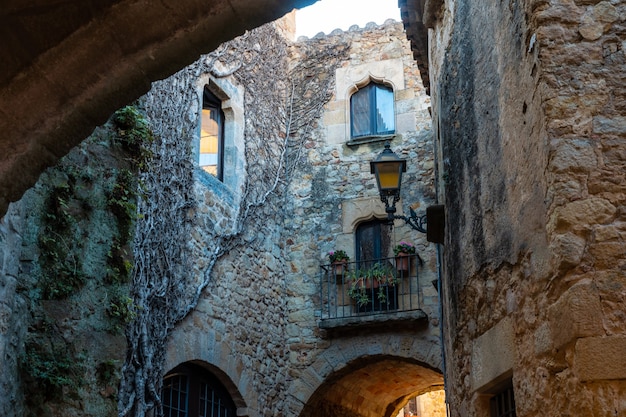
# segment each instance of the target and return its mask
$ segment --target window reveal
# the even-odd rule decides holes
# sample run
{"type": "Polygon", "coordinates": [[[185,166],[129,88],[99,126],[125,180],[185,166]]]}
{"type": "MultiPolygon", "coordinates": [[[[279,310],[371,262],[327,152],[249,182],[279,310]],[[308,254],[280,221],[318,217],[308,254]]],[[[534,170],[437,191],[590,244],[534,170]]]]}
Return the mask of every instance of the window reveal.
{"type": "Polygon", "coordinates": [[[221,106],[221,102],[205,85],[203,97],[203,105],[201,117],[201,127],[199,157],[199,165],[207,172],[222,181],[223,179],[223,158],[224,136],[224,115],[221,106]]]}
{"type": "Polygon", "coordinates": [[[495,395],[490,399],[491,417],[516,417],[515,404],[514,393],[513,389],[512,384],[505,389],[495,395]]]}

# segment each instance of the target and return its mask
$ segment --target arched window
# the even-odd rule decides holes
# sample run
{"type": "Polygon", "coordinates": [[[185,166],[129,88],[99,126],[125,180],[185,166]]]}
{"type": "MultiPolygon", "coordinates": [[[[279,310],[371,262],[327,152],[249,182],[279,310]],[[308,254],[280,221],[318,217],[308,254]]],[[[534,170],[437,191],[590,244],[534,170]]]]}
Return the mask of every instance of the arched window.
{"type": "Polygon", "coordinates": [[[224,115],[221,100],[205,86],[203,96],[203,102],[201,120],[201,127],[199,157],[199,166],[210,174],[223,181],[224,128],[224,115]]]}
{"type": "Polygon", "coordinates": [[[165,376],[162,390],[163,413],[164,417],[236,417],[236,407],[227,390],[215,376],[200,366],[189,364],[184,364],[177,367],[165,376]]]}
{"type": "MultiPolygon", "coordinates": [[[[389,268],[393,270],[392,266],[386,258],[390,255],[391,234],[391,230],[386,221],[379,220],[375,219],[370,221],[364,222],[357,226],[355,235],[356,249],[355,253],[357,262],[356,267],[360,272],[367,275],[367,271],[372,271],[376,268],[389,268]]],[[[371,281],[362,283],[362,290],[367,297],[369,302],[357,305],[358,312],[374,312],[396,310],[398,305],[398,291],[396,285],[381,285],[377,282],[371,281]]]]}
{"type": "Polygon", "coordinates": [[[393,89],[385,85],[374,83],[370,83],[353,94],[350,99],[351,138],[357,138],[371,136],[394,134],[395,130],[394,99],[393,89]]]}

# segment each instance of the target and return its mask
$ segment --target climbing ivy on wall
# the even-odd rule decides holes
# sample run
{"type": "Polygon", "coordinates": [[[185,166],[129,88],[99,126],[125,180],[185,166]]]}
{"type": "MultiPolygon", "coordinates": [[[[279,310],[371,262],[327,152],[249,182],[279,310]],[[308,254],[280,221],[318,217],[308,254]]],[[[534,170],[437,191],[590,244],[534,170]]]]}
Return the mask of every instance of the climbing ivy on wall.
{"type": "Polygon", "coordinates": [[[154,158],[140,175],[148,197],[139,201],[140,219],[137,224],[133,250],[135,261],[132,290],[137,316],[128,328],[127,335],[129,345],[123,372],[119,402],[120,416],[144,417],[149,411],[161,416],[161,390],[167,338],[174,326],[195,308],[202,293],[210,281],[213,268],[219,259],[242,243],[244,236],[246,247],[261,250],[262,242],[257,233],[246,233],[263,228],[258,219],[267,219],[266,211],[282,198],[293,171],[301,162],[303,148],[333,91],[333,77],[319,77],[317,60],[325,60],[327,74],[334,74],[334,69],[347,56],[348,44],[334,45],[309,55],[300,65],[290,68],[288,43],[270,23],[221,46],[215,51],[168,79],[154,84],[152,91],[143,98],[156,138],[151,148],[154,158]],[[209,262],[202,277],[193,276],[188,244],[196,208],[191,147],[198,121],[186,113],[197,105],[195,86],[200,75],[207,73],[216,78],[233,76],[245,89],[245,157],[247,170],[241,203],[230,232],[218,233],[214,230],[205,230],[209,262]]]}
{"type": "MultiPolygon", "coordinates": [[[[27,289],[25,278],[24,288],[30,299],[32,318],[20,362],[28,408],[33,415],[52,415],[47,404],[54,403],[58,413],[73,407],[71,399],[79,394],[85,395],[92,373],[86,370],[94,363],[118,365],[101,367],[108,378],[99,378],[97,383],[106,384],[107,399],[114,398],[113,378],[119,378],[120,358],[94,358],[75,337],[79,333],[104,327],[111,335],[119,335],[136,316],[136,308],[129,293],[129,284],[133,267],[132,248],[134,225],[137,219],[137,200],[142,195],[137,170],[147,164],[151,156],[143,144],[150,144],[152,137],[145,118],[136,107],[128,106],[116,112],[111,121],[44,174],[37,187],[41,199],[32,198],[31,202],[41,201],[41,207],[28,209],[39,214],[28,217],[37,220],[35,244],[39,255],[34,274],[33,289],[27,289]],[[95,299],[102,300],[97,306],[84,305],[95,299]],[[82,324],[75,320],[80,316],[82,324]]],[[[82,398],[88,402],[94,398],[82,398]]]]}

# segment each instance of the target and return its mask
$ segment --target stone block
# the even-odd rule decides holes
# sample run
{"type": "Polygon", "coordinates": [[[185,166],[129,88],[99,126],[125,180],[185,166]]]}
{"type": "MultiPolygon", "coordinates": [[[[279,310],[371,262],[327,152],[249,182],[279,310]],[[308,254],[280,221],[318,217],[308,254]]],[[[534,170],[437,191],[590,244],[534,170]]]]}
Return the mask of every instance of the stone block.
{"type": "Polygon", "coordinates": [[[590,381],[620,379],[626,379],[626,344],[626,335],[616,335],[618,336],[598,337],[594,337],[579,339],[576,344],[575,350],[574,369],[576,374],[581,381],[590,381]]]}
{"type": "Polygon", "coordinates": [[[599,269],[610,269],[618,265],[619,261],[623,259],[624,253],[626,253],[626,242],[614,241],[616,242],[604,242],[596,243],[590,246],[589,253],[594,257],[594,266],[599,269]]]}
{"type": "Polygon", "coordinates": [[[345,129],[346,117],[345,111],[343,109],[339,110],[333,111],[328,111],[324,113],[323,121],[324,125],[328,127],[332,125],[342,125],[345,129]]]}
{"type": "Polygon", "coordinates": [[[550,324],[550,328],[553,338],[554,347],[560,348],[578,338],[583,337],[597,336],[603,333],[600,298],[597,293],[596,286],[589,281],[584,281],[575,285],[566,291],[548,310],[548,320],[550,324]]]}
{"type": "Polygon", "coordinates": [[[565,270],[573,267],[579,264],[583,256],[586,245],[586,240],[572,233],[567,233],[563,234],[556,234],[553,238],[550,246],[558,261],[558,266],[559,270],[565,270]]]}
{"type": "Polygon", "coordinates": [[[397,101],[402,100],[414,100],[415,98],[415,90],[411,88],[410,88],[405,89],[396,91],[396,99],[397,101]]]}
{"type": "Polygon", "coordinates": [[[506,317],[478,338],[474,340],[472,348],[471,367],[471,385],[472,389],[481,391],[489,388],[492,383],[498,380],[512,370],[516,353],[516,347],[512,321],[509,317],[506,317]]]}
{"type": "Polygon", "coordinates": [[[416,114],[413,112],[408,113],[398,114],[396,117],[396,134],[400,134],[408,132],[412,132],[416,130],[416,114]]]}
{"type": "Polygon", "coordinates": [[[614,22],[619,19],[619,13],[615,7],[607,1],[601,1],[593,7],[587,10],[585,14],[582,16],[579,28],[579,33],[587,40],[591,40],[591,41],[599,39],[610,26],[614,22]]]}
{"type": "Polygon", "coordinates": [[[614,217],[617,211],[616,207],[611,204],[608,200],[601,198],[593,197],[588,199],[573,201],[561,207],[557,207],[552,215],[548,227],[550,231],[569,230],[585,230],[589,229],[591,225],[609,223],[614,217]]]}
{"type": "Polygon", "coordinates": [[[599,134],[611,134],[626,135],[626,116],[613,116],[609,117],[601,116],[597,116],[593,118],[593,132],[599,134]]]}
{"type": "Polygon", "coordinates": [[[551,162],[551,168],[557,172],[568,171],[592,170],[597,168],[597,159],[593,147],[589,142],[582,140],[566,140],[558,142],[555,148],[551,162]]]}
{"type": "Polygon", "coordinates": [[[345,124],[341,124],[339,125],[333,125],[326,127],[327,138],[326,138],[327,144],[331,145],[342,144],[348,141],[348,132],[345,124]]]}
{"type": "Polygon", "coordinates": [[[552,349],[553,344],[552,339],[552,335],[550,329],[549,323],[542,323],[535,332],[534,337],[534,346],[535,354],[538,355],[549,353],[552,349]]]}

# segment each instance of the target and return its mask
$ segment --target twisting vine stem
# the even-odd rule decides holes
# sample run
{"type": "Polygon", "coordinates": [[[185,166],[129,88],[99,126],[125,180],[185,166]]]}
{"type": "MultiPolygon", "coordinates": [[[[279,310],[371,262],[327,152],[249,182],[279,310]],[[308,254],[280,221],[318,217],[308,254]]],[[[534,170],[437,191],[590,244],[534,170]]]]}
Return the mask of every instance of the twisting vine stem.
{"type": "MultiPolygon", "coordinates": [[[[223,256],[239,246],[244,235],[246,247],[259,252],[263,251],[262,243],[253,231],[270,229],[265,212],[268,205],[284,198],[287,184],[302,161],[303,151],[326,103],[332,95],[334,78],[330,76],[321,77],[319,62],[324,62],[326,74],[334,74],[334,69],[346,58],[347,44],[337,45],[315,52],[309,51],[297,64],[290,67],[290,48],[287,40],[269,23],[221,46],[215,51],[166,80],[154,84],[152,91],[143,98],[142,104],[148,115],[156,139],[151,146],[154,157],[140,176],[148,197],[138,204],[139,214],[133,249],[135,260],[132,295],[137,309],[136,319],[127,327],[128,352],[123,368],[118,407],[120,417],[144,417],[151,409],[157,417],[162,414],[160,397],[167,339],[174,326],[193,311],[211,279],[213,269],[223,256]],[[201,274],[193,274],[192,260],[197,258],[189,244],[192,229],[197,227],[195,186],[192,147],[198,122],[198,112],[193,112],[201,98],[197,97],[195,83],[202,74],[211,74],[215,77],[232,77],[245,88],[245,117],[244,140],[245,178],[240,205],[232,219],[233,225],[230,232],[224,233],[214,229],[203,230],[205,269],[201,274]]],[[[275,399],[269,399],[260,406],[270,410],[275,399]]],[[[282,370],[284,380],[287,370],[282,370]]],[[[285,219],[273,219],[278,223],[285,219]]],[[[287,353],[282,351],[283,360],[287,353]]]]}

